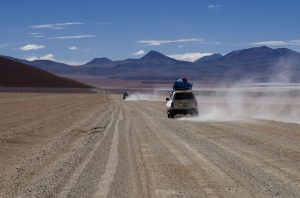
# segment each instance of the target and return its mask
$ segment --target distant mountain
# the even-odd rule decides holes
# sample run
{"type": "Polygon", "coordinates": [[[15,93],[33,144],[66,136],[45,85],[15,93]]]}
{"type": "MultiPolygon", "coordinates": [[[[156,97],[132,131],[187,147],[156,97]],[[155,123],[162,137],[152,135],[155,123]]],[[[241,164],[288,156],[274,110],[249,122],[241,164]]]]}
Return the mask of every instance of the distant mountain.
{"type": "Polygon", "coordinates": [[[213,54],[211,55],[202,57],[199,59],[195,61],[194,62],[194,63],[198,63],[208,61],[214,60],[219,58],[224,57],[220,54],[213,54]]]}
{"type": "Polygon", "coordinates": [[[89,62],[83,65],[88,65],[103,64],[109,63],[113,62],[109,59],[104,57],[102,58],[96,58],[89,62]]]}
{"type": "Polygon", "coordinates": [[[71,88],[91,88],[93,87],[70,79],[64,78],[34,67],[16,61],[11,59],[3,58],[5,57],[0,57],[0,87],[48,87],[71,88]]]}
{"type": "Polygon", "coordinates": [[[281,57],[282,58],[294,58],[298,59],[299,57],[299,53],[296,52],[289,49],[285,48],[272,49],[265,46],[261,46],[263,47],[258,47],[247,49],[240,50],[234,51],[224,56],[223,58],[229,60],[235,59],[235,60],[239,59],[240,60],[259,60],[257,59],[272,60],[277,59],[281,57]]]}
{"type": "Polygon", "coordinates": [[[138,60],[143,61],[144,61],[157,62],[155,63],[160,62],[167,62],[174,63],[178,61],[174,59],[166,56],[158,52],[154,51],[151,51],[149,52],[144,56],[140,59],[138,60]]]}
{"type": "Polygon", "coordinates": [[[213,56],[205,57],[196,62],[179,61],[155,51],[149,51],[146,55],[139,59],[129,59],[117,61],[112,61],[106,58],[97,58],[86,64],[81,66],[69,66],[61,63],[49,62],[40,62],[34,61],[25,63],[43,69],[61,76],[69,77],[76,76],[88,76],[105,78],[122,79],[157,80],[173,80],[179,77],[184,76],[191,79],[207,83],[245,81],[266,82],[275,81],[296,82],[300,82],[300,54],[287,48],[272,49],[264,46],[245,49],[237,50],[223,56],[217,54],[213,56]]]}
{"type": "Polygon", "coordinates": [[[252,48],[234,51],[218,59],[208,62],[198,63],[200,67],[198,68],[198,72],[205,72],[213,76],[215,81],[224,81],[228,82],[232,81],[267,82],[300,82],[300,55],[299,53],[286,48],[271,49],[265,46],[252,48]]]}

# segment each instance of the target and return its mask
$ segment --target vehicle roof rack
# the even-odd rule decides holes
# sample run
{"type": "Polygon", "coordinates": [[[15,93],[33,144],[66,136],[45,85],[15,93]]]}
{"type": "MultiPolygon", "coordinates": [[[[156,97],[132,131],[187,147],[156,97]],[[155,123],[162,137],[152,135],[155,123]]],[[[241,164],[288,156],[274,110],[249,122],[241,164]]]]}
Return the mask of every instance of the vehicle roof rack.
{"type": "Polygon", "coordinates": [[[192,87],[187,87],[189,88],[185,87],[187,88],[173,88],[174,91],[181,90],[192,90],[192,87]]]}

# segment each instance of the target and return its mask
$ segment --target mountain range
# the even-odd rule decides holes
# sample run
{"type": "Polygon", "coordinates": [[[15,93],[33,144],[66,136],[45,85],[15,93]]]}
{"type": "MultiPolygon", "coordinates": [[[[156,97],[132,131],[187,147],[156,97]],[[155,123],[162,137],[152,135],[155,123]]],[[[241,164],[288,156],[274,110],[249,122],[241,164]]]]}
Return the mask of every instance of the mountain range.
{"type": "Polygon", "coordinates": [[[146,55],[139,59],[130,59],[115,61],[105,58],[96,58],[86,64],[78,66],[72,66],[47,60],[40,60],[30,61],[8,57],[4,57],[33,66],[64,77],[94,77],[114,79],[147,80],[173,80],[183,76],[195,81],[206,83],[228,82],[229,83],[238,81],[251,82],[300,82],[300,53],[284,48],[273,49],[265,46],[247,49],[237,50],[223,56],[219,54],[214,54],[210,56],[203,57],[194,62],[181,61],[173,59],[155,51],[149,51],[146,55]]]}

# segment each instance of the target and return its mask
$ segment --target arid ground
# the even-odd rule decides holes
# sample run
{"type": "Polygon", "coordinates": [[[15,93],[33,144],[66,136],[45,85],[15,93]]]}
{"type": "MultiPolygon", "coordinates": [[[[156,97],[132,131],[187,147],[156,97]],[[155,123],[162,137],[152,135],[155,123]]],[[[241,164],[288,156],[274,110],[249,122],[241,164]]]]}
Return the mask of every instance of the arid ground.
{"type": "Polygon", "coordinates": [[[0,197],[178,197],[300,197],[300,119],[298,98],[274,97],[261,98],[257,97],[217,96],[197,96],[200,113],[198,117],[176,115],[174,119],[167,118],[164,99],[168,95],[130,93],[130,99],[124,101],[121,94],[83,93],[0,93],[0,197]]]}

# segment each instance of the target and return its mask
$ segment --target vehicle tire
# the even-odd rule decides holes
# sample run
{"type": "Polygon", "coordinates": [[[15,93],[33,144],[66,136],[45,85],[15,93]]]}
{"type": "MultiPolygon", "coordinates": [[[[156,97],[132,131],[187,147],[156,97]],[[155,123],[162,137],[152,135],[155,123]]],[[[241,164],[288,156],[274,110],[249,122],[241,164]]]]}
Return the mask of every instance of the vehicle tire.
{"type": "Polygon", "coordinates": [[[194,111],[190,112],[190,115],[193,116],[198,116],[198,111],[194,111]]]}

